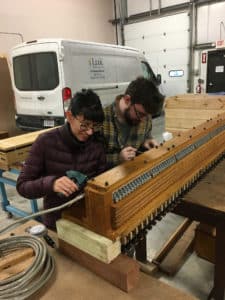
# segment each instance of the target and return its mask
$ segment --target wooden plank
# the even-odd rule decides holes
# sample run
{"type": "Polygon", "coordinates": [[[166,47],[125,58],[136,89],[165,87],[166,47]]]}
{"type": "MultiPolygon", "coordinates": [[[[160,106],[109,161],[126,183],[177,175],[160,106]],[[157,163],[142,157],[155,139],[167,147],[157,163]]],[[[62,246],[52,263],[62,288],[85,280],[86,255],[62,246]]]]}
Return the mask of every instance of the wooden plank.
{"type": "Polygon", "coordinates": [[[32,257],[34,254],[34,252],[32,248],[27,248],[23,249],[14,251],[7,255],[3,256],[0,257],[0,272],[7,268],[11,267],[11,266],[16,264],[22,261],[26,258],[32,257]]]}
{"type": "Polygon", "coordinates": [[[120,255],[109,264],[104,263],[92,256],[88,254],[69,244],[61,239],[59,239],[59,250],[64,254],[71,258],[86,268],[90,270],[104,279],[108,281],[122,290],[128,292],[136,286],[139,280],[140,274],[139,267],[138,263],[134,260],[124,255],[120,255]]]}
{"type": "Polygon", "coordinates": [[[91,255],[105,263],[109,263],[118,256],[121,252],[121,244],[119,239],[114,242],[111,240],[76,224],[68,220],[64,219],[59,219],[56,224],[58,237],[66,242],[91,255]]]}
{"type": "MultiPolygon", "coordinates": [[[[34,252],[32,248],[27,248],[23,249],[17,250],[6,256],[1,257],[0,260],[0,280],[3,280],[8,278],[25,270],[26,269],[33,263],[34,259],[34,252]]],[[[0,235],[0,239],[9,238],[12,236],[19,235],[29,235],[28,232],[28,228],[34,225],[40,224],[37,221],[31,220],[30,221],[24,224],[19,226],[8,232],[0,235]]]]}
{"type": "Polygon", "coordinates": [[[198,109],[173,108],[171,109],[166,110],[165,114],[165,118],[175,118],[191,120],[194,119],[199,120],[200,123],[202,123],[207,120],[211,118],[217,117],[217,116],[219,113],[219,111],[215,109],[207,110],[203,109],[202,108],[200,112],[198,109]]]}
{"type": "Polygon", "coordinates": [[[178,117],[176,118],[166,118],[165,121],[165,125],[167,132],[168,130],[168,128],[176,128],[180,130],[181,129],[190,129],[194,126],[200,125],[202,122],[203,124],[202,120],[192,119],[193,118],[187,119],[181,119],[178,117]]]}
{"type": "Polygon", "coordinates": [[[14,265],[11,265],[11,266],[7,268],[2,271],[1,270],[0,276],[0,280],[3,280],[15,275],[21,272],[22,272],[28,268],[32,264],[34,260],[34,255],[33,257],[23,258],[25,259],[19,262],[14,265]]]}
{"type": "Polygon", "coordinates": [[[170,132],[174,135],[172,136],[175,137],[179,135],[181,133],[188,130],[189,129],[181,128],[174,128],[168,127],[170,128],[166,128],[166,131],[170,132]]]}
{"type": "Polygon", "coordinates": [[[209,110],[213,109],[218,110],[225,110],[225,96],[220,95],[194,94],[182,94],[184,95],[179,95],[171,97],[166,98],[165,103],[165,110],[174,108],[191,109],[202,109],[209,110]]]}
{"type": "Polygon", "coordinates": [[[184,261],[184,259],[186,255],[192,248],[194,240],[194,235],[196,226],[196,222],[193,222],[188,228],[187,230],[177,243],[175,245],[162,262],[158,265],[159,269],[169,275],[173,275],[177,272],[184,261]]]}
{"type": "Polygon", "coordinates": [[[221,114],[225,111],[225,96],[218,95],[196,94],[186,94],[182,95],[179,95],[167,98],[165,106],[165,125],[167,132],[172,128],[176,130],[185,130],[190,129],[202,123],[202,122],[215,117],[221,114]]]}
{"type": "Polygon", "coordinates": [[[182,223],[170,237],[168,241],[166,241],[166,242],[155,256],[153,260],[153,262],[157,264],[158,265],[162,261],[172,248],[181,237],[192,222],[192,221],[187,218],[185,218],[185,219],[182,223]]]}
{"type": "Polygon", "coordinates": [[[22,134],[17,136],[8,138],[1,140],[0,141],[0,151],[4,151],[4,152],[17,149],[28,145],[31,145],[39,135],[53,129],[54,128],[49,128],[43,130],[31,132],[31,133],[22,134]]]}

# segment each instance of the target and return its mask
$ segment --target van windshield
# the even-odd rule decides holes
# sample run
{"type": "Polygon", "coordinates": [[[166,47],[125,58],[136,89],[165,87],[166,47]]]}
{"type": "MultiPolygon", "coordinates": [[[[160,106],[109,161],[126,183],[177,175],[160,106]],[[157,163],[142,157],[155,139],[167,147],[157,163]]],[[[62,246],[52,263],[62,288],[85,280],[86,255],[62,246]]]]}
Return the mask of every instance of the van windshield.
{"type": "Polygon", "coordinates": [[[17,89],[25,91],[44,90],[52,90],[58,86],[59,82],[59,78],[56,53],[54,52],[42,52],[40,53],[35,53],[18,56],[13,58],[13,64],[15,83],[17,89]]]}
{"type": "Polygon", "coordinates": [[[146,79],[153,80],[155,82],[157,81],[156,77],[154,73],[149,65],[149,64],[144,61],[141,62],[142,67],[143,75],[146,79]]]}

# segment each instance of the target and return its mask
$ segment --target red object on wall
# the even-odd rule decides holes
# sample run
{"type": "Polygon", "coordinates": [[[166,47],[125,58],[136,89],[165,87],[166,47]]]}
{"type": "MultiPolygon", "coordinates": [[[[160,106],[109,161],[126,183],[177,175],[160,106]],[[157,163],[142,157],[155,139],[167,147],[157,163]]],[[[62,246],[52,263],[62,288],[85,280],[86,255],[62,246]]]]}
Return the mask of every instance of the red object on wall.
{"type": "Polygon", "coordinates": [[[206,63],[207,55],[205,52],[203,53],[202,54],[202,63],[206,63]]]}

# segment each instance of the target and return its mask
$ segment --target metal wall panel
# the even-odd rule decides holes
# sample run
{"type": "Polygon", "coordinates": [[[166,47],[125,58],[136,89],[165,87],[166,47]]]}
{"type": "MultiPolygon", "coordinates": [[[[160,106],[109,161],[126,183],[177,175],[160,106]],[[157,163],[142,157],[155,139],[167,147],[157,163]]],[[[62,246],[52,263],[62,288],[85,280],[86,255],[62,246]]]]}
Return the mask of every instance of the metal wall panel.
{"type": "Polygon", "coordinates": [[[189,55],[189,18],[187,13],[181,13],[179,14],[153,19],[147,21],[125,25],[125,45],[141,49],[145,55],[156,74],[162,74],[162,92],[168,96],[187,92],[188,65],[189,55]],[[184,76],[180,77],[170,77],[168,72],[172,70],[184,70],[184,76]]]}
{"type": "Polygon", "coordinates": [[[201,43],[214,42],[217,40],[225,39],[225,30],[224,26],[220,26],[222,21],[225,25],[225,0],[224,2],[211,4],[206,6],[202,6],[198,8],[198,12],[197,33],[198,31],[197,38],[198,36],[197,43],[199,44],[201,43]]]}

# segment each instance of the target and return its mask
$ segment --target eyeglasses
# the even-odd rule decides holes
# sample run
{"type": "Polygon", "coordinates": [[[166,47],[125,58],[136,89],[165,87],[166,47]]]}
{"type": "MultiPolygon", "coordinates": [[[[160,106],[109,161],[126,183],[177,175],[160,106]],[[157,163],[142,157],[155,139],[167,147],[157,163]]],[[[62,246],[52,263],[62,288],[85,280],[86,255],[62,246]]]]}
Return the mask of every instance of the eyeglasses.
{"type": "Polygon", "coordinates": [[[133,104],[134,109],[136,116],[137,120],[140,121],[144,118],[146,118],[148,114],[146,113],[141,112],[136,109],[135,104],[133,104]]]}
{"type": "Polygon", "coordinates": [[[92,132],[97,132],[101,131],[103,126],[102,125],[101,123],[97,123],[93,124],[94,123],[86,120],[82,121],[81,122],[78,118],[74,117],[80,122],[80,130],[83,131],[87,131],[91,129],[94,131],[92,132]]]}

